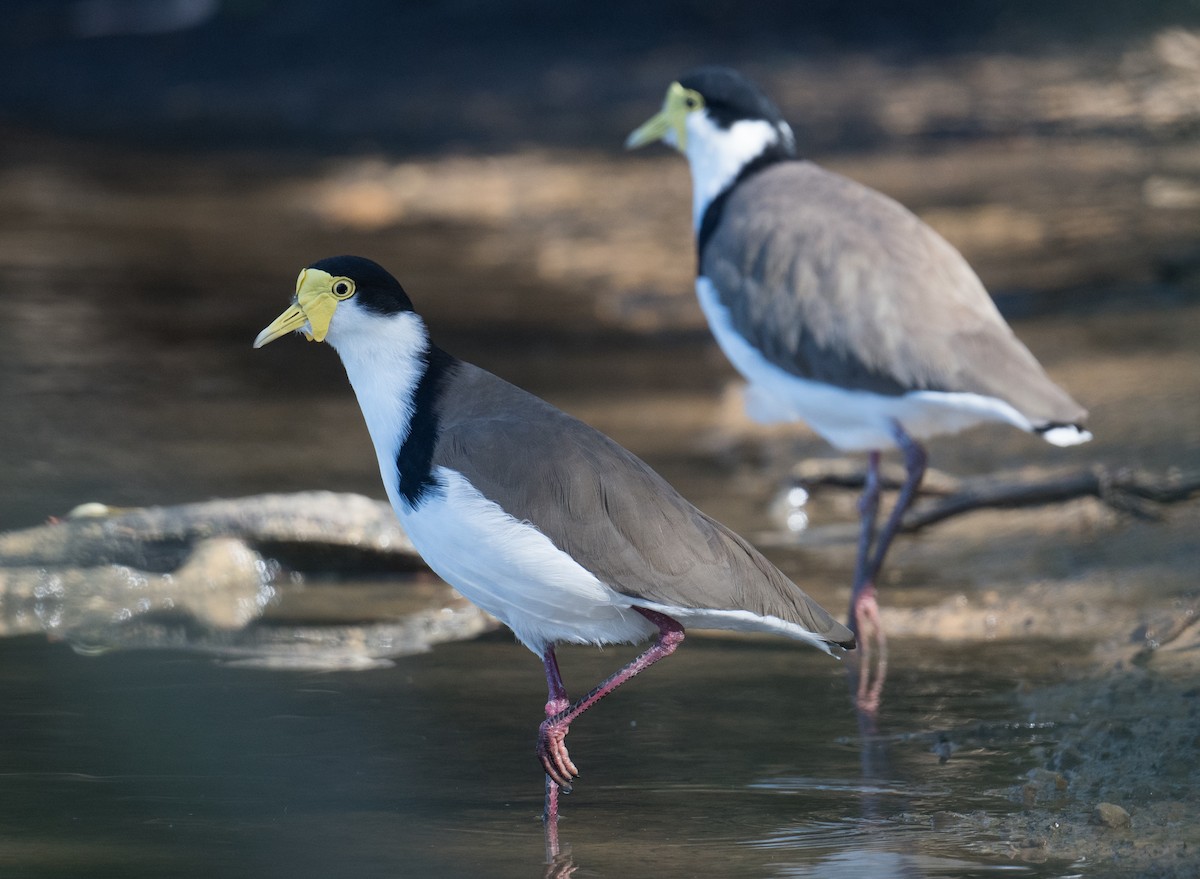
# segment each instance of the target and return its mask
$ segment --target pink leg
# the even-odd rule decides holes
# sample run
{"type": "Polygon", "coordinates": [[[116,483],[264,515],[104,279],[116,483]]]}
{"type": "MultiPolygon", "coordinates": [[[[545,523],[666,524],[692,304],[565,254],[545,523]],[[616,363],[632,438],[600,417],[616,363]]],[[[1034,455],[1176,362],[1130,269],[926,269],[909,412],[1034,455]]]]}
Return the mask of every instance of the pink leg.
{"type": "Polygon", "coordinates": [[[547,775],[545,779],[545,803],[543,816],[545,836],[545,843],[547,863],[552,863],[560,855],[560,848],[558,828],[559,809],[558,804],[559,786],[547,775]]]}
{"type": "MultiPolygon", "coordinates": [[[[565,791],[570,792],[570,781],[580,773],[570,759],[564,741],[570,725],[579,715],[634,676],[673,652],[684,637],[684,628],[674,619],[651,610],[634,607],[636,611],[658,626],[660,634],[653,645],[578,701],[549,717],[540,725],[536,752],[551,782],[565,791]]],[[[551,703],[555,698],[555,685],[551,678],[551,666],[547,662],[547,675],[551,690],[551,703]]],[[[561,693],[561,683],[555,662],[553,668],[554,677],[561,693]]],[[[546,801],[549,808],[550,800],[549,793],[546,801]]]]}
{"type": "Polygon", "coordinates": [[[880,618],[874,585],[868,582],[852,609],[852,618],[861,634],[859,638],[858,673],[855,702],[859,711],[874,716],[879,708],[888,665],[887,640],[880,618]],[[877,656],[872,667],[873,644],[877,649],[877,656]]]}
{"type": "Polygon", "coordinates": [[[926,469],[926,455],[924,449],[906,433],[898,422],[893,422],[893,435],[904,456],[907,476],[887,521],[874,542],[874,553],[870,552],[879,498],[878,472],[879,452],[873,451],[870,455],[864,492],[860,502],[862,521],[854,582],[852,589],[848,625],[858,638],[860,651],[858,658],[860,673],[855,697],[859,710],[872,714],[878,711],[887,670],[887,642],[879,613],[875,581],[881,569],[890,544],[899,530],[904,514],[914,501],[926,469]],[[876,655],[873,668],[871,662],[873,651],[876,655]]]}
{"type": "MultiPolygon", "coordinates": [[[[579,773],[568,756],[564,741],[567,729],[565,724],[560,731],[556,730],[551,735],[549,741],[544,741],[544,735],[540,731],[538,743],[538,754],[545,764],[546,758],[543,754],[543,745],[555,755],[556,767],[561,771],[558,777],[547,768],[547,791],[544,818],[547,822],[557,821],[559,787],[570,793],[571,787],[568,778],[579,773]]],[[[548,700],[545,706],[546,721],[541,726],[543,732],[555,717],[568,711],[570,704],[562,679],[553,645],[546,650],[543,657],[548,689],[548,700]]]]}
{"type": "MultiPolygon", "coordinates": [[[[545,705],[545,715],[548,720],[567,709],[570,704],[562,679],[553,645],[546,648],[543,658],[548,688],[548,699],[545,705]]],[[[547,858],[557,857],[558,852],[558,821],[560,785],[547,774],[543,819],[546,829],[547,858]]],[[[565,789],[570,792],[570,786],[565,789]]]]}

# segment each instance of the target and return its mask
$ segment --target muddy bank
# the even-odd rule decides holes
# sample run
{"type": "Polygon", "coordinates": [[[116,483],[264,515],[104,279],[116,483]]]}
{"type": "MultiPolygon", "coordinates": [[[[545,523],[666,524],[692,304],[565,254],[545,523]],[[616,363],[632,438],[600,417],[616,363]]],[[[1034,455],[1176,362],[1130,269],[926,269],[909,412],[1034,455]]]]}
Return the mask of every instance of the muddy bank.
{"type": "Polygon", "coordinates": [[[1192,877],[1200,864],[1200,742],[1196,739],[1200,712],[1200,636],[1194,600],[1174,607],[1174,640],[1149,652],[1141,643],[1141,628],[1098,649],[1094,670],[1074,680],[1022,695],[1030,724],[1052,724],[1055,732],[1036,755],[1038,763],[1007,794],[1020,810],[1002,820],[976,814],[947,816],[947,822],[974,826],[998,836],[995,846],[984,847],[993,854],[1033,862],[1055,859],[1073,860],[1086,876],[1192,877]]]}
{"type": "Polygon", "coordinates": [[[1025,643],[1036,665],[1038,650],[1052,643],[1076,643],[1079,653],[1059,684],[1020,691],[1018,700],[1026,714],[1016,721],[1040,732],[1042,744],[1031,752],[1035,764],[1004,793],[1016,808],[1010,816],[946,813],[935,818],[946,827],[969,827],[990,842],[979,849],[988,854],[1027,862],[1070,861],[1086,876],[1192,877],[1200,866],[1200,741],[1196,740],[1200,710],[1200,586],[1196,534],[1200,532],[1200,505],[1193,502],[1170,510],[1161,522],[1135,522],[1090,500],[1033,511],[976,513],[949,521],[908,545],[892,567],[896,581],[922,584],[911,591],[891,589],[892,598],[918,602],[914,607],[885,606],[884,620],[890,635],[956,641],[962,644],[1025,643]],[[994,551],[976,555],[969,569],[956,561],[962,541],[994,543],[994,551]],[[961,580],[951,593],[930,587],[929,567],[944,565],[942,577],[961,580]]]}

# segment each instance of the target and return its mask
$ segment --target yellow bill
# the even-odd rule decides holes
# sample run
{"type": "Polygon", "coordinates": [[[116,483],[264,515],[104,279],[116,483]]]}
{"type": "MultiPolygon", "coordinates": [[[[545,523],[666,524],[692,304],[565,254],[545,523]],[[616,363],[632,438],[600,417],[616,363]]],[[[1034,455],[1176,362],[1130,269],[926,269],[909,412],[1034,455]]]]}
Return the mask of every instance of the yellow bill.
{"type": "Polygon", "coordinates": [[[674,82],[668,89],[661,111],[630,134],[625,143],[626,149],[634,149],[662,139],[681,152],[685,151],[687,134],[686,121],[688,115],[704,106],[703,98],[698,92],[684,88],[679,82],[674,82]],[[673,141],[667,137],[673,133],[673,141]]]}
{"type": "Polygon", "coordinates": [[[308,324],[308,318],[298,305],[292,305],[258,334],[253,344],[254,349],[260,348],[273,341],[287,334],[301,329],[308,324]]]}

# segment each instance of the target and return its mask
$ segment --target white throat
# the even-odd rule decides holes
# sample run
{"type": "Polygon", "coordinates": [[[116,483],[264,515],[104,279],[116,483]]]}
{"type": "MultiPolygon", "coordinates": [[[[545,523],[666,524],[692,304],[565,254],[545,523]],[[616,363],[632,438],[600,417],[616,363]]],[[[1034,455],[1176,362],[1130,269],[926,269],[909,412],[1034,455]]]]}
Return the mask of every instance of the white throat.
{"type": "Polygon", "coordinates": [[[384,485],[390,501],[398,510],[400,499],[396,457],[409,431],[416,389],[426,367],[424,354],[429,344],[428,332],[422,319],[412,311],[389,316],[374,315],[344,304],[335,313],[327,340],[337,350],[359,403],[376,452],[384,485]]]}
{"type": "Polygon", "coordinates": [[[743,167],[783,137],[791,139],[790,129],[784,123],[782,131],[771,123],[763,119],[737,121],[727,129],[720,127],[704,112],[692,112],[687,118],[687,154],[693,182],[693,216],[695,229],[699,229],[704,213],[710,202],[735,179],[743,167]]]}

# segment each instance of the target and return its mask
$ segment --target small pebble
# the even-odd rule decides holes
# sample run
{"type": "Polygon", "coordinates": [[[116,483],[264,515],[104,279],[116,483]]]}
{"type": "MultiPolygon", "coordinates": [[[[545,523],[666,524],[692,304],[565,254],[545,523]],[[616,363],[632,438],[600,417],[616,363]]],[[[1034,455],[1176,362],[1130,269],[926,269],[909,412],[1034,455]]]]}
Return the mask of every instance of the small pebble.
{"type": "Polygon", "coordinates": [[[1095,807],[1092,814],[1092,823],[1112,828],[1130,827],[1131,819],[1129,813],[1123,808],[1112,803],[1102,802],[1095,807]]]}

